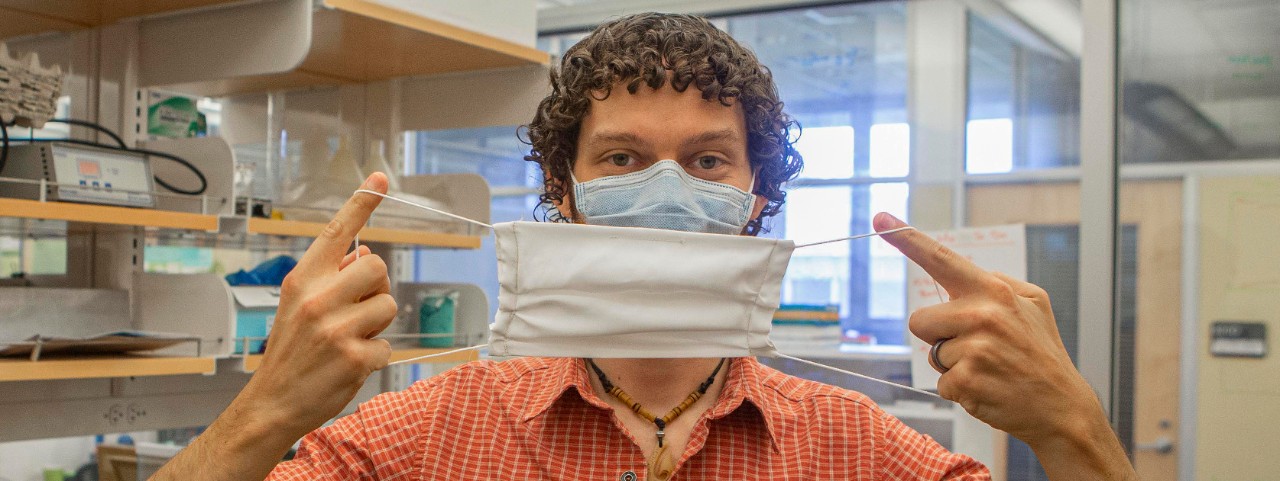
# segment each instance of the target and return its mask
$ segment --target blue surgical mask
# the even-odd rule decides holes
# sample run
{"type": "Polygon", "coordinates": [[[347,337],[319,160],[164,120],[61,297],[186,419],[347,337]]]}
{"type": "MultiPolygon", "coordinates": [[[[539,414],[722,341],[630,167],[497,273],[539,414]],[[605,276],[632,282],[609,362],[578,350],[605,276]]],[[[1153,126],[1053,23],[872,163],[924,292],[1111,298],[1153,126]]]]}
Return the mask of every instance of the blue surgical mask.
{"type": "Polygon", "coordinates": [[[610,176],[579,183],[575,177],[574,198],[575,207],[585,218],[587,224],[627,227],[642,227],[692,232],[727,234],[739,234],[750,219],[755,201],[754,194],[726,184],[704,180],[691,176],[675,160],[663,160],[646,169],[622,175],[610,176]]]}

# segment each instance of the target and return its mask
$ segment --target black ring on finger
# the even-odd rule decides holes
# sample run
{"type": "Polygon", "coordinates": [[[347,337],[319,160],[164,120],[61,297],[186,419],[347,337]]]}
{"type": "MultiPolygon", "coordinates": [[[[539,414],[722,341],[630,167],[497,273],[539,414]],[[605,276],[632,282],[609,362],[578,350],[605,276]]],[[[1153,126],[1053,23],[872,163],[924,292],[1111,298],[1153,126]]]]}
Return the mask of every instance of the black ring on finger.
{"type": "Polygon", "coordinates": [[[951,339],[952,338],[942,338],[932,345],[929,354],[929,356],[933,363],[936,370],[943,374],[949,371],[950,368],[944,365],[940,359],[938,353],[940,348],[943,343],[951,339]]]}

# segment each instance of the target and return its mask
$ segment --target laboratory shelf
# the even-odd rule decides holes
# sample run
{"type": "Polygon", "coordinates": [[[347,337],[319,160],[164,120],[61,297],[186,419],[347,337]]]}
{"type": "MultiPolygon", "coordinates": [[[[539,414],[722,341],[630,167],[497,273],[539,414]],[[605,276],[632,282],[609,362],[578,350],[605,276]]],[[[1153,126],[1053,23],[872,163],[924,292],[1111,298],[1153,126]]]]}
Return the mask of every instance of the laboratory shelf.
{"type": "Polygon", "coordinates": [[[126,18],[159,14],[220,4],[230,3],[226,0],[71,0],[51,2],[43,0],[14,0],[5,2],[0,8],[0,18],[10,19],[0,23],[0,39],[49,32],[67,32],[107,25],[126,18]]]}
{"type": "MultiPolygon", "coordinates": [[[[450,351],[457,348],[406,348],[404,349],[393,349],[390,362],[394,362],[422,356],[450,351]]],[[[424,359],[415,363],[445,363],[470,362],[478,359],[478,353],[474,350],[470,350],[432,358],[424,359]]],[[[262,355],[243,356],[244,360],[243,372],[252,372],[257,370],[262,361],[262,355]]]]}
{"type": "Polygon", "coordinates": [[[62,358],[56,357],[49,357],[34,361],[25,358],[8,358],[0,359],[0,382],[17,381],[39,381],[46,380],[127,377],[198,374],[213,374],[216,369],[216,359],[211,357],[179,357],[136,355],[123,355],[121,356],[82,356],[62,358]]]}
{"type": "MultiPolygon", "coordinates": [[[[359,232],[360,242],[375,242],[436,247],[476,249],[481,246],[481,237],[413,230],[372,227],[366,226],[359,232]]],[[[316,222],[297,221],[257,218],[250,218],[247,223],[248,232],[252,234],[304,237],[315,237],[321,234],[327,224],[316,222]]]]}
{"type": "Polygon", "coordinates": [[[203,231],[218,231],[218,220],[217,216],[161,210],[61,202],[42,202],[33,200],[0,198],[0,217],[52,220],[157,228],[180,229],[203,231]]]}
{"type": "Polygon", "coordinates": [[[369,0],[322,0],[320,8],[311,8],[310,1],[300,9],[286,8],[279,2],[232,0],[136,0],[47,2],[26,0],[0,6],[0,18],[21,20],[0,22],[0,39],[51,31],[71,31],[110,24],[123,19],[141,17],[141,38],[153,45],[166,45],[174,48],[142,52],[140,82],[145,86],[211,97],[379,81],[402,77],[547,64],[550,56],[534,48],[369,0]],[[209,35],[246,28],[260,17],[255,9],[289,12],[280,21],[269,20],[277,28],[259,39],[257,33],[225,39],[234,46],[215,39],[179,48],[182,38],[172,38],[177,33],[210,29],[209,35]],[[188,50],[208,45],[214,58],[232,49],[262,60],[225,65],[188,50]],[[263,43],[274,46],[278,51],[253,46],[263,43]]]}
{"type": "Polygon", "coordinates": [[[548,63],[549,55],[536,49],[366,0],[324,0],[324,8],[314,12],[310,50],[298,68],[285,72],[229,78],[215,78],[188,83],[164,85],[168,89],[213,97],[246,93],[370,82],[402,77],[513,67],[548,63]]]}

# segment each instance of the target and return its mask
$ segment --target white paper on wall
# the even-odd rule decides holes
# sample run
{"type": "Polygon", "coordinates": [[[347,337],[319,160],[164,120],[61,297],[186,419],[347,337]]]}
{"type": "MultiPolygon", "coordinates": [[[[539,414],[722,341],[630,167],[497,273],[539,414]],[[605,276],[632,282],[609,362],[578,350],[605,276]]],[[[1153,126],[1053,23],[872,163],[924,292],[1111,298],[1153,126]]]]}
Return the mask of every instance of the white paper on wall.
{"type": "MultiPolygon", "coordinates": [[[[1025,225],[1019,224],[929,232],[925,233],[985,270],[1001,272],[1016,279],[1025,280],[1027,275],[1025,225]]],[[[947,293],[918,265],[908,262],[907,283],[907,307],[909,313],[924,307],[938,304],[947,298],[947,293]]],[[[912,381],[913,387],[935,391],[939,375],[928,363],[928,352],[931,346],[910,335],[912,381]]]]}

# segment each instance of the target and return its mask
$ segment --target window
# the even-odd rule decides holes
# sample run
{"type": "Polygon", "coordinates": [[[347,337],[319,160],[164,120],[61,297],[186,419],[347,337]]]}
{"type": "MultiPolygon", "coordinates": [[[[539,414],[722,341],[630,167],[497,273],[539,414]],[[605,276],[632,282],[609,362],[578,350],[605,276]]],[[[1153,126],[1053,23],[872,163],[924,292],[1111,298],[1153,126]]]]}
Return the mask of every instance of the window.
{"type": "Polygon", "coordinates": [[[968,16],[968,118],[966,133],[966,172],[970,174],[987,174],[1078,165],[1079,99],[1079,59],[1051,42],[1008,22],[992,22],[974,13],[968,16]]]}
{"type": "MultiPolygon", "coordinates": [[[[909,189],[905,181],[910,173],[910,127],[906,120],[906,25],[905,2],[875,2],[733,16],[727,18],[728,32],[753,50],[773,72],[787,111],[803,125],[796,147],[806,162],[801,177],[790,185],[783,214],[772,222],[770,236],[792,239],[800,243],[838,238],[870,232],[873,215],[886,210],[905,219],[909,189]]],[[[905,343],[905,265],[900,253],[876,238],[799,248],[793,256],[783,287],[783,303],[832,305],[838,306],[847,341],[886,344],[905,343]]]]}
{"type": "Polygon", "coordinates": [[[870,130],[871,137],[870,152],[870,177],[905,177],[909,172],[910,150],[910,127],[907,123],[873,124],[870,130]]]}
{"type": "Polygon", "coordinates": [[[834,126],[830,127],[816,127],[805,129],[794,146],[804,157],[805,167],[801,174],[802,178],[830,179],[837,178],[849,178],[854,176],[854,132],[851,126],[834,126]]]}
{"type": "Polygon", "coordinates": [[[967,162],[966,169],[969,174],[976,174],[1002,173],[1011,171],[1013,166],[1013,127],[1011,119],[1005,118],[969,120],[966,125],[966,156],[967,162]]]}

